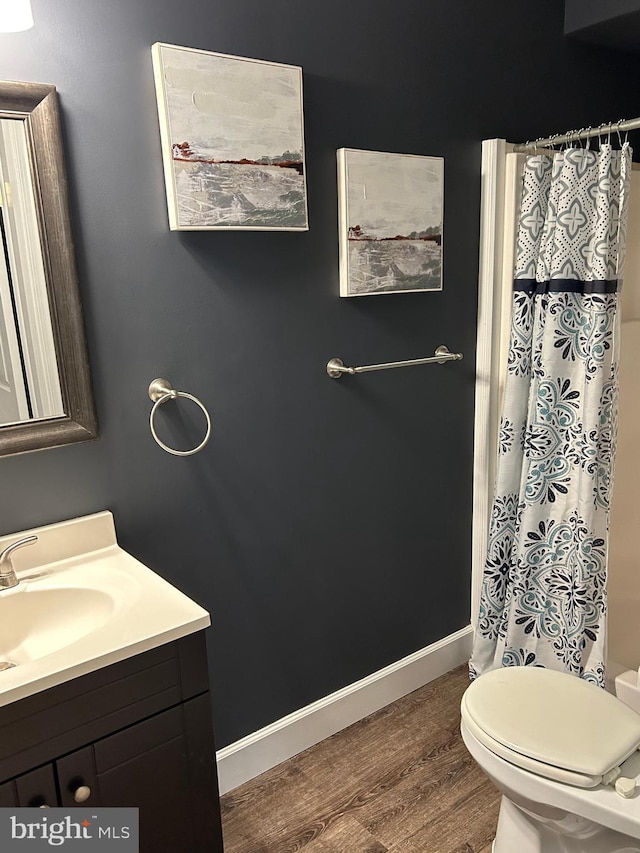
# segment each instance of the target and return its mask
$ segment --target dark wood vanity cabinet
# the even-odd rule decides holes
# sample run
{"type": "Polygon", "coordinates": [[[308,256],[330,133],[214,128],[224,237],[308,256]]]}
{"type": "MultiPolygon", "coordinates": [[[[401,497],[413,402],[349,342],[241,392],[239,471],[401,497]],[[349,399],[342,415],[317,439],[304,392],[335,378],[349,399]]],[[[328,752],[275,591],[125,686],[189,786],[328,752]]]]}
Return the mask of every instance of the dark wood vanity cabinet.
{"type": "Polygon", "coordinates": [[[0,708],[0,806],[135,807],[139,809],[140,853],[217,853],[223,852],[204,634],[199,632],[0,708]]]}

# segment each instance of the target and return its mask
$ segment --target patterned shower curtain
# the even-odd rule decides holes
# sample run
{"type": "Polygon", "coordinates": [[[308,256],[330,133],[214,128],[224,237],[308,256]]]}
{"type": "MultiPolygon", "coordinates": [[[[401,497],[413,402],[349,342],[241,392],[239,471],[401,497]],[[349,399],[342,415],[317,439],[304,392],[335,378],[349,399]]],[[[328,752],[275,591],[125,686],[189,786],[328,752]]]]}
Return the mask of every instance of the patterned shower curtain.
{"type": "Polygon", "coordinates": [[[503,410],[499,434],[498,469],[478,621],[470,667],[471,678],[500,666],[531,665],[567,671],[604,687],[607,554],[609,515],[616,433],[619,333],[618,293],[622,276],[632,149],[625,143],[619,151],[604,143],[598,152],[578,148],[526,158],[516,255],[511,334],[503,410]]]}

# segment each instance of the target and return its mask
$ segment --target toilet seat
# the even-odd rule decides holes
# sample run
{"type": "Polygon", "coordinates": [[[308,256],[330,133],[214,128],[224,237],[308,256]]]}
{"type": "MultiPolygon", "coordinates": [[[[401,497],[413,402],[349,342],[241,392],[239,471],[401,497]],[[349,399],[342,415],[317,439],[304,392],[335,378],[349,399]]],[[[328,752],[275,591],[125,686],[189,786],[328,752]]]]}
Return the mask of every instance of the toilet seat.
{"type": "Polygon", "coordinates": [[[462,719],[472,735],[489,750],[512,764],[552,780],[582,788],[592,788],[618,774],[617,769],[640,745],[640,716],[610,694],[583,680],[557,671],[535,667],[508,667],[488,672],[476,679],[465,692],[461,707],[462,719]]]}

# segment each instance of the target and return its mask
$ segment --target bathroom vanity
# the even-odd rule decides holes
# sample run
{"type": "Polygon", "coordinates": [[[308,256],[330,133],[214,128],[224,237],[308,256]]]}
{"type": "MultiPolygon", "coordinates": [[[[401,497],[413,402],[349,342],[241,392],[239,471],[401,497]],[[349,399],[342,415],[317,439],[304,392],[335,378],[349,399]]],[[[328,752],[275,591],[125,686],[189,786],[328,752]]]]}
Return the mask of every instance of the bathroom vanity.
{"type": "Polygon", "coordinates": [[[140,853],[223,853],[204,629],[210,620],[207,613],[113,543],[105,545],[114,527],[109,512],[65,524],[89,521],[92,531],[75,526],[46,536],[57,525],[35,531],[39,541],[20,556],[32,566],[15,567],[21,583],[14,589],[0,594],[0,660],[8,659],[16,665],[0,672],[0,807],[55,806],[83,808],[118,806],[139,808],[140,853]],[[38,607],[46,594],[74,600],[74,613],[62,614],[59,624],[46,624],[48,613],[38,607]],[[1,617],[10,611],[12,601],[23,618],[33,611],[33,621],[19,628],[1,617]],[[96,549],[78,552],[87,542],[69,545],[69,536],[78,540],[88,532],[99,535],[96,549]],[[94,618],[79,623],[82,605],[84,599],[94,618]],[[38,563],[38,549],[58,559],[38,563]],[[118,589],[109,589],[110,580],[125,591],[120,603],[118,589]],[[76,553],[62,558],[56,548],[76,553]]]}

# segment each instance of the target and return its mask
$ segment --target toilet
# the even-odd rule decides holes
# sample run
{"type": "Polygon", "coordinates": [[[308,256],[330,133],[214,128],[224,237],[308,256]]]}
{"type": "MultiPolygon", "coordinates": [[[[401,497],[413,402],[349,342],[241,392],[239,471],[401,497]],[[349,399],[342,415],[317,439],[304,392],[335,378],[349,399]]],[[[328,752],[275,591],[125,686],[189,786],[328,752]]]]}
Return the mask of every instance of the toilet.
{"type": "Polygon", "coordinates": [[[540,667],[507,667],[485,673],[469,685],[461,702],[461,733],[468,751],[503,795],[492,853],[640,853],[640,715],[614,696],[580,678],[540,667]]]}

